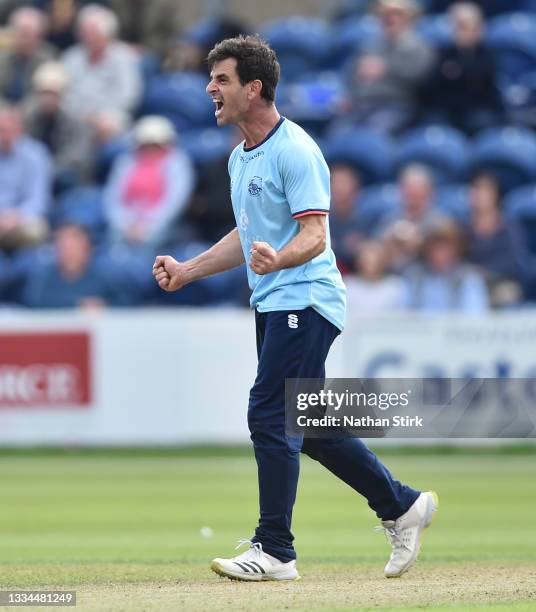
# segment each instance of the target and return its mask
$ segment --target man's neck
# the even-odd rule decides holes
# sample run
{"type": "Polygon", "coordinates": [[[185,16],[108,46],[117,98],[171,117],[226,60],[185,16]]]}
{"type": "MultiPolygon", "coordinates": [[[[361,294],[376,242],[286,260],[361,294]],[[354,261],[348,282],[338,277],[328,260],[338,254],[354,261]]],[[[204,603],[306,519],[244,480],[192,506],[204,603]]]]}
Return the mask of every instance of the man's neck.
{"type": "Polygon", "coordinates": [[[260,144],[277,124],[281,118],[274,104],[258,110],[250,115],[242,121],[237,124],[245,139],[245,147],[250,148],[260,144]]]}

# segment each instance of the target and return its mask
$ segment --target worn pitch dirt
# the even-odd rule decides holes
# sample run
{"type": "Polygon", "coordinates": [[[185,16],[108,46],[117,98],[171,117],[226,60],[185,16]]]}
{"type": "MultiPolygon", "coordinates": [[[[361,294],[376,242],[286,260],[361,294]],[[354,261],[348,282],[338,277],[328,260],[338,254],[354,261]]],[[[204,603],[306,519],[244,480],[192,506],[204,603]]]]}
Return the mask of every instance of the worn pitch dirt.
{"type": "Polygon", "coordinates": [[[230,581],[210,574],[207,567],[206,577],[177,582],[90,586],[78,587],[77,610],[93,610],[121,612],[167,610],[306,610],[419,608],[429,610],[450,605],[462,609],[504,603],[509,610],[536,609],[536,566],[457,564],[439,566],[421,565],[399,579],[385,579],[376,568],[353,568],[347,566],[326,571],[312,565],[302,568],[302,580],[290,583],[249,583],[230,581]]]}

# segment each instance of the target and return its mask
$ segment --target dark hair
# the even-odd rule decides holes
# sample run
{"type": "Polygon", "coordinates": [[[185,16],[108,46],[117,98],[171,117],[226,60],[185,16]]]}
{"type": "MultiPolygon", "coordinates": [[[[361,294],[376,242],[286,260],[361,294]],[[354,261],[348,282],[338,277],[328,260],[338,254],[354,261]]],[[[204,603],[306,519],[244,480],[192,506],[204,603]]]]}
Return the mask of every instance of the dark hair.
{"type": "Polygon", "coordinates": [[[269,45],[258,36],[237,36],[239,37],[226,39],[215,45],[208,55],[207,60],[209,71],[218,62],[231,58],[237,59],[236,70],[241,84],[244,85],[254,80],[260,80],[262,84],[261,97],[269,102],[273,102],[275,98],[275,90],[279,80],[280,68],[276,55],[269,45]]]}

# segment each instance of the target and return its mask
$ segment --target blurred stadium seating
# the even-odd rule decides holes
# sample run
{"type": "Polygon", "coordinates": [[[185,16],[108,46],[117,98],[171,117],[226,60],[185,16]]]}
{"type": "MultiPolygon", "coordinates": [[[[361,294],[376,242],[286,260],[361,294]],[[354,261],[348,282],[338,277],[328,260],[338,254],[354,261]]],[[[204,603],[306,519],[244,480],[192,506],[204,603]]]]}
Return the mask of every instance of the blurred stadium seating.
{"type": "MultiPolygon", "coordinates": [[[[372,52],[383,39],[384,32],[371,0],[356,0],[337,3],[329,17],[327,7],[322,15],[292,15],[254,24],[253,30],[260,31],[277,52],[283,73],[276,100],[281,113],[300,124],[315,137],[330,164],[347,163],[357,171],[363,187],[356,210],[364,228],[372,229],[401,206],[396,182],[399,172],[413,161],[430,168],[436,184],[434,206],[466,228],[471,216],[471,198],[468,184],[472,177],[483,172],[492,174],[499,182],[506,216],[523,227],[529,245],[536,253],[536,134],[536,0],[498,0],[494,2],[477,2],[486,17],[485,44],[493,53],[496,63],[496,82],[504,107],[495,125],[469,135],[451,126],[438,109],[430,106],[424,97],[417,97],[418,111],[407,129],[390,136],[376,131],[366,124],[355,122],[348,76],[358,54],[372,52]]],[[[218,176],[218,184],[225,185],[224,160],[238,140],[234,130],[215,128],[213,103],[206,94],[207,75],[201,52],[231,26],[217,17],[205,17],[178,37],[179,60],[174,45],[165,56],[142,42],[136,46],[144,92],[129,117],[123,118],[114,129],[99,126],[93,141],[91,172],[72,189],[60,189],[52,198],[47,219],[53,229],[63,223],[75,223],[92,228],[94,239],[108,249],[108,235],[100,194],[116,161],[133,146],[129,128],[142,116],[159,115],[170,119],[178,135],[177,143],[193,161],[200,186],[204,178],[218,176]]],[[[412,26],[415,34],[436,50],[455,43],[455,33],[449,14],[451,0],[421,0],[422,12],[412,26]]],[[[198,190],[175,228],[176,241],[164,246],[182,255],[204,240],[195,220],[201,217],[198,190]]],[[[200,304],[222,301],[218,291],[203,291],[186,302],[200,304]]],[[[6,278],[14,252],[0,251],[0,278],[6,278]]],[[[232,279],[226,290],[234,293],[231,302],[243,303],[243,288],[232,279]]],[[[126,265],[127,259],[110,250],[119,265],[126,265]]],[[[9,299],[2,289],[7,283],[0,283],[0,302],[9,299]]],[[[157,295],[141,292],[151,304],[157,295]]],[[[22,106],[31,98],[31,92],[26,93],[22,106]]],[[[146,262],[147,252],[140,261],[146,262]]]]}

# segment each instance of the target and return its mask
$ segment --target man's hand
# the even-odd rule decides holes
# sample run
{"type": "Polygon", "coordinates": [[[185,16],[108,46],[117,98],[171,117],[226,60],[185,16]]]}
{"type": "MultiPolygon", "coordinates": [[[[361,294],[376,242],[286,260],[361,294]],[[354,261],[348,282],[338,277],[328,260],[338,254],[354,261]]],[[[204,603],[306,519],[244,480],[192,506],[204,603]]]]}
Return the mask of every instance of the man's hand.
{"type": "Polygon", "coordinates": [[[267,243],[257,241],[252,244],[250,267],[256,274],[262,275],[279,270],[279,255],[277,251],[267,243]]]}
{"type": "Polygon", "coordinates": [[[177,261],[172,256],[157,256],[154,264],[152,273],[160,288],[169,292],[175,291],[181,288],[189,282],[187,274],[186,265],[177,261]]]}

